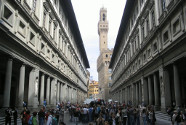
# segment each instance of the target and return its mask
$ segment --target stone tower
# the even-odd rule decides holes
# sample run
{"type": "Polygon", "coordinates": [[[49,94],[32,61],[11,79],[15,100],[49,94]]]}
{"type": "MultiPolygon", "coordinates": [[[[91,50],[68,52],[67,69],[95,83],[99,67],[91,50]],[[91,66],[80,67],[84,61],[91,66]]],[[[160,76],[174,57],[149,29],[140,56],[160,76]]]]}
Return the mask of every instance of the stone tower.
{"type": "Polygon", "coordinates": [[[105,8],[101,8],[100,11],[100,19],[98,23],[98,28],[99,40],[99,44],[100,54],[97,60],[97,70],[98,74],[99,92],[99,98],[104,99],[106,102],[109,98],[109,83],[111,83],[111,73],[108,68],[109,66],[110,61],[112,54],[112,50],[108,49],[108,42],[107,37],[109,26],[108,27],[107,14],[107,10],[105,8]]]}
{"type": "Polygon", "coordinates": [[[107,14],[107,10],[105,8],[101,8],[100,13],[100,19],[98,25],[98,30],[100,45],[99,44],[100,49],[100,53],[104,50],[108,49],[107,37],[109,26],[108,28],[107,14]]]}

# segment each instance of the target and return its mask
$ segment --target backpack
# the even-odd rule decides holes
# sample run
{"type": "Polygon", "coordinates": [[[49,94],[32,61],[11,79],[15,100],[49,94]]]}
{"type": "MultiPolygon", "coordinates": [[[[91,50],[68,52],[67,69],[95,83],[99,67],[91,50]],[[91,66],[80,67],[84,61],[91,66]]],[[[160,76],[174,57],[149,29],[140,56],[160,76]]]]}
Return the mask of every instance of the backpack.
{"type": "Polygon", "coordinates": [[[54,116],[52,119],[52,125],[57,125],[57,120],[54,116]]]}
{"type": "Polygon", "coordinates": [[[28,121],[28,125],[33,125],[32,118],[33,120],[33,116],[31,116],[28,121]]]}

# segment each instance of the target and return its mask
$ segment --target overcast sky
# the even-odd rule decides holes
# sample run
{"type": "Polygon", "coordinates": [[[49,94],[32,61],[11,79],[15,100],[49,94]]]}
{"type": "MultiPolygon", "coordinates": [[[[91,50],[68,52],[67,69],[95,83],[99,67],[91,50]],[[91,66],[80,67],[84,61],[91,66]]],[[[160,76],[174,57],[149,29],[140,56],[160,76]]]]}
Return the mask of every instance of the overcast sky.
{"type": "Polygon", "coordinates": [[[84,44],[84,45],[86,51],[90,66],[90,69],[88,69],[90,72],[90,76],[92,76],[94,80],[98,81],[97,66],[97,59],[99,55],[99,44],[98,25],[100,8],[105,7],[103,8],[107,8],[107,19],[109,23],[108,40],[108,47],[110,48],[114,48],[115,42],[120,24],[125,5],[126,1],[127,0],[71,0],[75,13],[78,24],[81,34],[84,44]]]}

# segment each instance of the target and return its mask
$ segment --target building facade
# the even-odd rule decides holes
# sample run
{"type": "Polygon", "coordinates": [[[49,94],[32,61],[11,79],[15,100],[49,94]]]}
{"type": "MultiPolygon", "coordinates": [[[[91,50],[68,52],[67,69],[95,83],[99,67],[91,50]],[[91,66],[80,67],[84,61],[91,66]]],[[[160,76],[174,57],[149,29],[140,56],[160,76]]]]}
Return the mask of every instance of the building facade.
{"type": "Polygon", "coordinates": [[[159,110],[165,111],[166,107],[174,105],[184,107],[186,104],[186,78],[186,74],[185,76],[186,69],[184,65],[186,62],[186,31],[186,1],[182,0],[127,0],[126,6],[123,15],[114,50],[113,55],[111,61],[110,67],[113,71],[112,76],[112,83],[111,92],[114,100],[118,100],[126,103],[130,101],[135,105],[143,103],[146,105],[155,105],[156,109],[159,110]]]}
{"type": "Polygon", "coordinates": [[[0,99],[0,107],[4,107],[15,106],[21,108],[23,101],[27,102],[28,108],[33,109],[43,105],[43,101],[47,100],[47,106],[53,107],[59,102],[64,102],[81,103],[87,95],[87,85],[88,81],[87,72],[87,68],[89,68],[89,64],[79,30],[71,2],[68,0],[1,0],[0,3],[0,99]]]}
{"type": "Polygon", "coordinates": [[[97,81],[91,80],[89,85],[88,88],[88,98],[98,99],[96,98],[98,98],[99,90],[99,86],[97,81]]]}
{"type": "Polygon", "coordinates": [[[97,60],[97,70],[98,74],[99,90],[99,98],[106,100],[110,99],[109,98],[109,83],[111,83],[111,72],[108,68],[110,63],[110,61],[112,54],[112,49],[111,51],[108,47],[108,39],[107,41],[108,35],[108,31],[109,27],[107,19],[107,10],[105,8],[101,8],[100,11],[100,19],[98,25],[99,43],[100,54],[97,60]]]}

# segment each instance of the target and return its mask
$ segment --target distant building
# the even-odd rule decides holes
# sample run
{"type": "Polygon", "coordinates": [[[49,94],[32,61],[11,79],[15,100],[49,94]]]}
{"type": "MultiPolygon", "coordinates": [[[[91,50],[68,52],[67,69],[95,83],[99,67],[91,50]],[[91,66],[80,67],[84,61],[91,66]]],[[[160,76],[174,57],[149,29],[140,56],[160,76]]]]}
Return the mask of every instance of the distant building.
{"type": "Polygon", "coordinates": [[[112,76],[112,84],[110,92],[111,92],[113,100],[117,100],[120,102],[127,102],[131,101],[133,105],[143,104],[148,105],[154,105],[156,110],[166,111],[166,108],[170,106],[177,106],[185,107],[186,103],[186,66],[185,68],[186,60],[186,0],[127,0],[126,6],[123,15],[112,57],[110,67],[113,71],[112,76]]]}
{"type": "Polygon", "coordinates": [[[99,97],[97,97],[99,93],[99,86],[97,81],[92,80],[91,82],[90,80],[90,83],[88,87],[88,98],[94,98],[95,99],[99,97]]]}
{"type": "Polygon", "coordinates": [[[89,64],[75,16],[72,5],[70,0],[0,0],[0,99],[0,107],[11,107],[15,106],[21,109],[24,102],[27,102],[29,109],[36,109],[43,105],[43,101],[46,100],[48,107],[55,107],[57,102],[63,102],[82,103],[87,96],[87,85],[88,81],[87,68],[89,68],[89,64]]]}
{"type": "Polygon", "coordinates": [[[99,43],[100,54],[97,60],[97,70],[98,74],[99,90],[99,98],[106,100],[110,99],[109,98],[109,86],[111,82],[111,70],[108,69],[110,62],[110,61],[112,54],[112,49],[111,51],[108,47],[108,39],[107,41],[108,35],[108,31],[109,27],[107,19],[107,10],[105,8],[101,8],[100,11],[100,19],[98,25],[99,43]]]}

